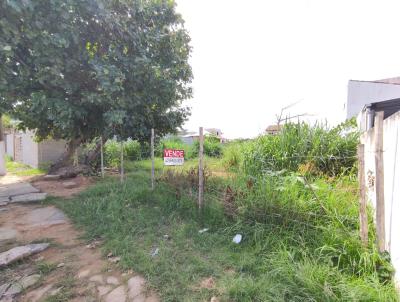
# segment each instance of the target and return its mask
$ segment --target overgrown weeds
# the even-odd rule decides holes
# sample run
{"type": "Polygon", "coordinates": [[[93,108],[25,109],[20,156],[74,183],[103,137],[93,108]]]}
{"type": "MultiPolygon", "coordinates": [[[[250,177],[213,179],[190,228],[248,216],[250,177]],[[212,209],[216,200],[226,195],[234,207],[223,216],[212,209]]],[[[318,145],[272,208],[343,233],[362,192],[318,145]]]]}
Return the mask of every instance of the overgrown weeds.
{"type": "Polygon", "coordinates": [[[306,179],[295,173],[274,172],[254,179],[244,175],[232,178],[208,177],[206,189],[206,205],[202,213],[198,211],[195,192],[177,189],[190,187],[198,181],[196,171],[191,170],[174,174],[170,172],[159,180],[153,193],[149,188],[149,174],[147,170],[137,169],[129,175],[125,184],[121,185],[115,180],[109,179],[95,186],[72,201],[59,203],[77,224],[86,228],[88,239],[102,237],[105,243],[103,250],[121,256],[121,267],[142,273],[159,292],[163,301],[205,301],[216,295],[224,301],[399,301],[391,279],[391,267],[388,260],[374,249],[374,235],[372,227],[368,249],[362,246],[357,234],[358,224],[357,198],[354,193],[356,183],[352,176],[346,176],[336,179],[306,179]],[[202,279],[211,277],[215,280],[215,288],[197,290],[202,279]],[[243,241],[238,245],[232,243],[232,237],[238,233],[243,234],[243,241]],[[159,247],[159,255],[152,256],[151,251],[159,247]]]}
{"type": "Polygon", "coordinates": [[[236,143],[232,143],[225,148],[224,153],[224,161],[227,168],[239,170],[249,175],[257,176],[262,175],[270,171],[279,171],[283,170],[295,172],[300,171],[304,174],[318,176],[324,175],[335,176],[345,174],[349,174],[355,171],[354,165],[356,161],[356,147],[358,143],[359,134],[357,130],[354,126],[354,121],[349,121],[334,128],[330,128],[325,125],[318,124],[311,126],[305,123],[289,123],[284,126],[279,134],[275,135],[263,135],[254,140],[236,143]]]}

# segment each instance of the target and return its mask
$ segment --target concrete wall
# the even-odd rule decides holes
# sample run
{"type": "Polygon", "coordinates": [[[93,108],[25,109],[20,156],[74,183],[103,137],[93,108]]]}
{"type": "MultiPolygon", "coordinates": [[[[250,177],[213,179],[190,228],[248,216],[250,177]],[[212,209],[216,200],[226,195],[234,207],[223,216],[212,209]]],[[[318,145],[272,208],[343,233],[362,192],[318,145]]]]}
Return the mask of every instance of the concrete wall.
{"type": "Polygon", "coordinates": [[[6,145],[6,153],[11,156],[14,160],[31,166],[35,168],[52,163],[60,158],[66,148],[66,142],[62,140],[53,140],[51,139],[43,141],[39,143],[35,141],[34,132],[32,131],[24,132],[20,132],[6,135],[7,144],[6,145]]]}
{"type": "Polygon", "coordinates": [[[5,136],[6,144],[6,154],[10,156],[14,159],[14,135],[12,134],[8,134],[5,136]]]}
{"type": "Polygon", "coordinates": [[[63,140],[46,140],[41,142],[40,142],[38,146],[39,150],[38,155],[38,159],[39,165],[47,165],[56,161],[57,161],[66,150],[66,142],[63,140]]]}
{"type": "Polygon", "coordinates": [[[5,155],[5,145],[4,141],[0,141],[0,176],[2,176],[6,174],[5,155]]]}
{"type": "Polygon", "coordinates": [[[35,168],[39,167],[38,154],[38,144],[34,139],[34,132],[30,131],[25,132],[27,133],[23,133],[17,134],[21,137],[22,155],[22,163],[26,164],[35,168]]]}
{"type": "Polygon", "coordinates": [[[348,84],[348,98],[346,106],[346,119],[351,118],[358,115],[360,111],[364,108],[364,106],[371,103],[389,100],[397,98],[400,98],[400,85],[394,84],[381,83],[361,81],[356,81],[350,80],[348,84]]]}
{"type": "MultiPolygon", "coordinates": [[[[384,187],[385,209],[385,222],[386,250],[390,253],[393,264],[396,270],[396,282],[400,285],[400,141],[399,137],[400,127],[400,111],[384,120],[383,127],[383,150],[384,172],[384,187]]],[[[367,195],[374,208],[376,204],[375,200],[375,148],[374,127],[363,134],[360,141],[365,145],[365,178],[367,186],[367,195]]]]}

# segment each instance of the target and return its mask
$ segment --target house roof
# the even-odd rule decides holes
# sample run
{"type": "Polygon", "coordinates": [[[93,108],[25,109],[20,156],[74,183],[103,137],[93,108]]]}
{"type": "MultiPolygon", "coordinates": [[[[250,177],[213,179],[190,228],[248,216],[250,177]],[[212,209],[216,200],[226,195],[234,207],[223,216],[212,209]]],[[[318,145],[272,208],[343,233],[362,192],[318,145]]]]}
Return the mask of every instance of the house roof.
{"type": "Polygon", "coordinates": [[[394,78],[390,78],[378,80],[374,80],[370,81],[366,80],[349,80],[353,82],[358,82],[375,83],[385,84],[396,85],[400,85],[400,77],[392,77],[394,78]]]}
{"type": "Polygon", "coordinates": [[[267,132],[276,131],[280,131],[282,127],[281,125],[271,125],[267,127],[265,131],[267,132]]]}
{"type": "MultiPolygon", "coordinates": [[[[216,128],[204,128],[203,133],[205,135],[216,135],[217,131],[218,132],[220,137],[222,135],[222,131],[220,129],[216,128]]],[[[181,137],[195,137],[199,136],[199,132],[197,131],[188,131],[181,137]]]]}
{"type": "Polygon", "coordinates": [[[400,85],[400,77],[393,77],[395,78],[390,78],[379,80],[373,81],[378,83],[393,84],[400,85]]]}
{"type": "Polygon", "coordinates": [[[399,111],[400,111],[400,97],[396,99],[387,100],[385,101],[372,103],[365,106],[364,109],[368,108],[376,112],[379,111],[384,111],[384,117],[385,119],[395,113],[399,111]]]}

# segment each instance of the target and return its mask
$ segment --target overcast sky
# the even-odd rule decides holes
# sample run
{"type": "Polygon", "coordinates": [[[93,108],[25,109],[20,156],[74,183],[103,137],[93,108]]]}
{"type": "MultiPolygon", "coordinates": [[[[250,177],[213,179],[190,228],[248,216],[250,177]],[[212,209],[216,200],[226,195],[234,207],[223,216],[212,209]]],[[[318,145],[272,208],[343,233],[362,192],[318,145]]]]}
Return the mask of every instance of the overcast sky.
{"type": "Polygon", "coordinates": [[[184,127],[193,131],[200,126],[221,128],[227,137],[250,137],[258,134],[269,125],[276,122],[275,116],[284,106],[301,101],[286,113],[291,115],[307,113],[318,119],[326,119],[333,125],[344,119],[343,107],[347,97],[347,83],[349,79],[372,80],[400,76],[400,35],[399,0],[345,0],[341,1],[307,0],[177,0],[177,9],[182,15],[192,40],[193,51],[191,61],[194,74],[194,98],[188,102],[192,109],[192,116],[184,127]]]}

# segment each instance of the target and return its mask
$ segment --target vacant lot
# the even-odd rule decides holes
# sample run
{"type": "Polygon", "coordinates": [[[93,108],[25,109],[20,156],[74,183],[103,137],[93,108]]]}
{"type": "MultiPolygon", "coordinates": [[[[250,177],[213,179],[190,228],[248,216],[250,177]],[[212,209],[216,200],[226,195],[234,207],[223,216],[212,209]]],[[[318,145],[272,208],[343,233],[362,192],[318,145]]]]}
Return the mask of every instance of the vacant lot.
{"type": "MultiPolygon", "coordinates": [[[[358,212],[357,185],[354,177],[316,178],[309,185],[295,175],[273,175],[263,178],[264,182],[245,179],[234,173],[226,174],[222,177],[209,177],[206,182],[206,206],[200,214],[196,205],[195,176],[190,168],[195,166],[195,161],[189,162],[186,170],[163,169],[159,160],[157,164],[159,179],[154,192],[150,190],[150,161],[128,162],[128,177],[123,185],[114,177],[107,178],[72,200],[54,200],[72,219],[77,225],[84,228],[88,240],[101,240],[104,255],[110,252],[121,257],[120,265],[123,270],[133,269],[147,278],[151,287],[159,292],[163,301],[208,301],[215,296],[221,301],[398,301],[391,279],[391,266],[374,248],[373,229],[370,235],[370,246],[363,249],[358,238],[358,212]],[[233,243],[231,238],[240,233],[244,238],[240,244],[233,243]],[[227,193],[227,185],[232,191],[227,193]]],[[[222,166],[217,159],[209,160],[209,166],[221,174],[222,166]]]]}

